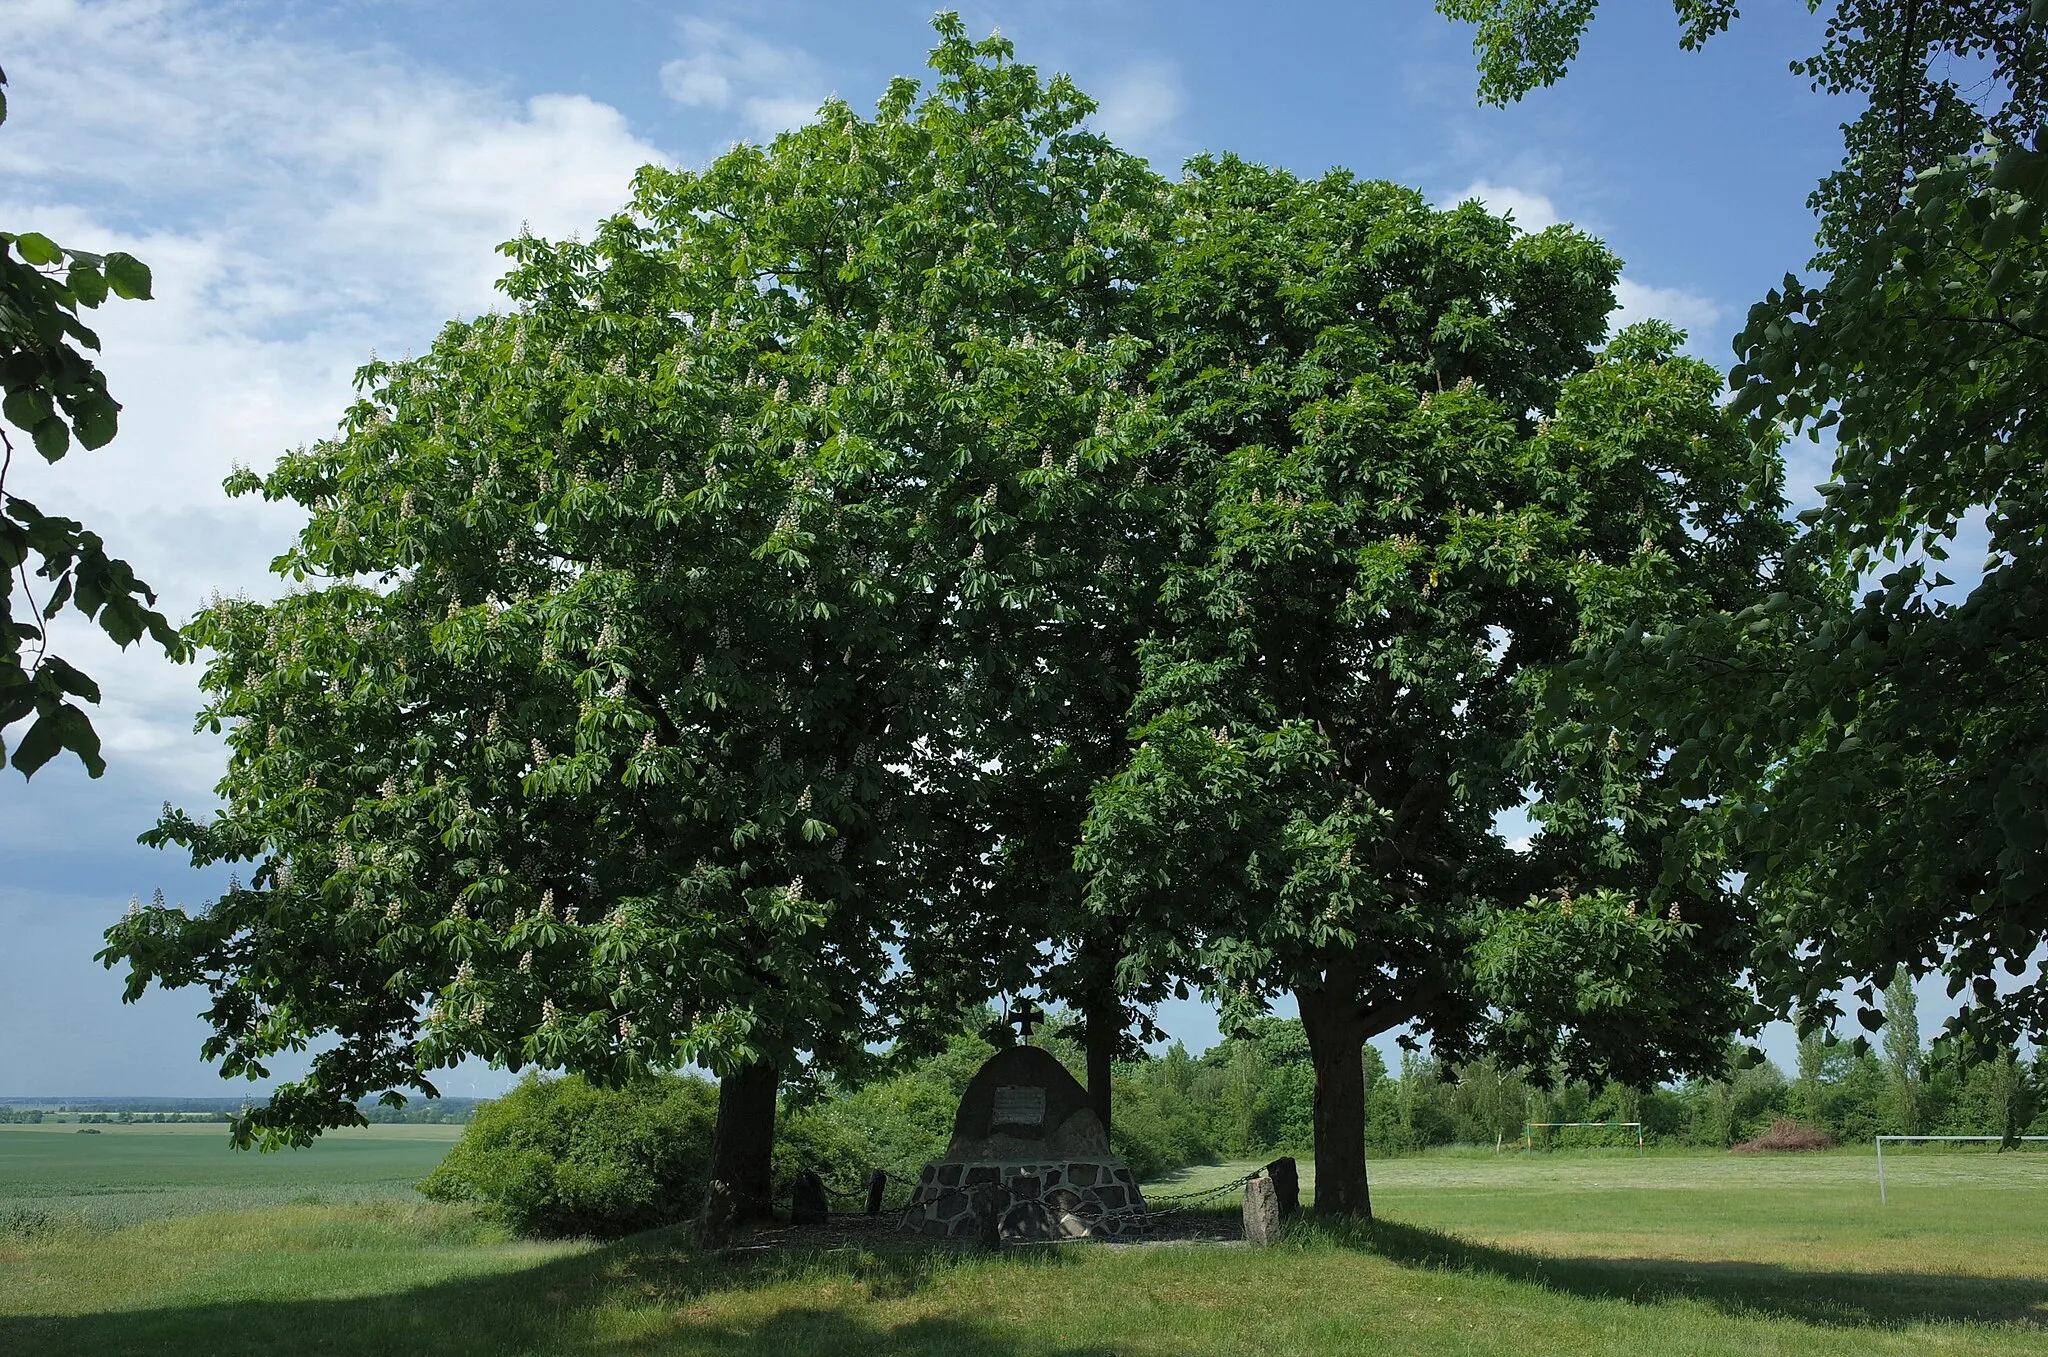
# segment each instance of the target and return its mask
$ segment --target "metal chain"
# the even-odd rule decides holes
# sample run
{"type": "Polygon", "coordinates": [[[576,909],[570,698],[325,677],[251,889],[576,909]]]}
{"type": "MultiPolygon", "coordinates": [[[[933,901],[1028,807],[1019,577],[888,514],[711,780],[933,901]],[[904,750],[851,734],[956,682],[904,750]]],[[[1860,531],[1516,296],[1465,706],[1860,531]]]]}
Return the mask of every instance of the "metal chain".
{"type": "Polygon", "coordinates": [[[1259,1176],[1265,1170],[1261,1168],[1239,1178],[1199,1192],[1146,1196],[1147,1214],[1160,1215],[1180,1214],[1193,1210],[1198,1202],[1217,1197],[1243,1186],[1259,1176]],[[1178,1203],[1154,1209],[1153,1202],[1178,1203]]]}
{"type": "MultiPolygon", "coordinates": [[[[1172,1194],[1145,1193],[1142,1198],[1147,1215],[1171,1215],[1189,1212],[1201,1203],[1241,1188],[1264,1172],[1263,1167],[1238,1178],[1195,1192],[1172,1194]]],[[[850,1192],[837,1189],[821,1178],[821,1183],[828,1195],[843,1200],[866,1200],[866,1188],[850,1192]]],[[[774,1193],[773,1201],[779,1202],[787,1199],[791,1194],[794,1184],[790,1182],[774,1193]]],[[[906,1215],[920,1203],[913,1200],[890,1214],[906,1215]]],[[[1025,1200],[1016,1196],[1006,1183],[1005,1188],[1015,1200],[1025,1200]]],[[[1042,1191],[1037,1200],[1043,1204],[1044,1195],[1042,1191]]]]}

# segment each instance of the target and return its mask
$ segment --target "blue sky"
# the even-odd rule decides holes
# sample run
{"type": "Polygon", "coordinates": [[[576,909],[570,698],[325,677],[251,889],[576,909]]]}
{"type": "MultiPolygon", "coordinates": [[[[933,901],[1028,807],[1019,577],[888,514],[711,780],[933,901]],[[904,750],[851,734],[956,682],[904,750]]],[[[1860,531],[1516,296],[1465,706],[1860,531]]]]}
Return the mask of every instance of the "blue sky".
{"type": "MultiPolygon", "coordinates": [[[[361,360],[423,348],[443,320],[492,306],[497,244],[526,223],[543,236],[583,230],[621,202],[634,167],[655,160],[691,165],[800,121],[828,94],[867,108],[894,74],[922,74],[930,10],[924,3],[767,0],[738,4],[420,0],[206,4],[180,0],[12,0],[0,10],[0,62],[10,78],[10,119],[0,130],[0,224],[93,249],[127,248],[154,266],[159,300],[102,312],[106,370],[126,410],[118,442],[9,484],[46,510],[83,517],[135,564],[181,621],[213,592],[274,593],[265,568],[296,526],[290,512],[223,498],[217,486],[236,461],[258,466],[333,427],[361,360]]],[[[1196,150],[1226,150],[1309,174],[1334,166],[1411,184],[1443,203],[1477,195],[1532,228],[1567,219],[1605,238],[1626,261],[1623,309],[1686,325],[1698,352],[1721,363],[1746,307],[1811,252],[1805,194],[1839,156],[1838,123],[1847,115],[1785,69],[1819,42],[1803,6],[1770,6],[1700,54],[1680,53],[1667,6],[1615,5],[1600,16],[1573,80],[1503,111],[1475,105],[1469,36],[1419,0],[1261,5],[1118,0],[962,4],[976,35],[999,26],[1029,62],[1070,73],[1101,102],[1100,126],[1168,171],[1196,150]]],[[[124,1008],[118,979],[92,962],[100,931],[133,895],[205,899],[212,880],[133,842],[163,801],[204,808],[222,764],[217,739],[192,733],[196,671],[71,635],[66,648],[102,680],[110,771],[100,782],[54,764],[29,784],[0,773],[0,1095],[233,1093],[198,1058],[200,996],[156,995],[124,1008]]],[[[1161,1021],[1199,1050],[1215,1037],[1214,1017],[1193,1004],[1167,1006],[1161,1021]]],[[[451,1094],[494,1091],[498,1073],[464,1069],[447,1082],[451,1094]]],[[[1794,460],[1795,496],[1806,500],[1824,465],[1794,460]]]]}

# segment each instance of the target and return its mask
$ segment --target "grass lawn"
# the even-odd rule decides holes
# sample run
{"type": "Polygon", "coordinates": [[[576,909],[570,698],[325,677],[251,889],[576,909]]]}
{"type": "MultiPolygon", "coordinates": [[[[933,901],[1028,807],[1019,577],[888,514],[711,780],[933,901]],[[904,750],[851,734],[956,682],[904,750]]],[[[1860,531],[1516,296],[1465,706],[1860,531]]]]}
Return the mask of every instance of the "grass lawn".
{"type": "MultiPolygon", "coordinates": [[[[1868,1152],[1773,1158],[1694,1155],[1427,1156],[1375,1164],[1376,1226],[1343,1232],[1302,1227],[1277,1250],[1221,1246],[1074,1247],[982,1257],[895,1244],[820,1253],[737,1250],[707,1257],[666,1231],[610,1245],[514,1243],[466,1211],[409,1201],[352,1201],[149,1219],[115,1229],[62,1226],[0,1234],[0,1353],[363,1353],[986,1354],[990,1357],[1186,1354],[1679,1354],[2048,1353],[2048,1156],[1887,1155],[1893,1201],[1879,1208],[1868,1152]]],[[[1227,1165],[1166,1190],[1235,1176],[1227,1165]]]]}

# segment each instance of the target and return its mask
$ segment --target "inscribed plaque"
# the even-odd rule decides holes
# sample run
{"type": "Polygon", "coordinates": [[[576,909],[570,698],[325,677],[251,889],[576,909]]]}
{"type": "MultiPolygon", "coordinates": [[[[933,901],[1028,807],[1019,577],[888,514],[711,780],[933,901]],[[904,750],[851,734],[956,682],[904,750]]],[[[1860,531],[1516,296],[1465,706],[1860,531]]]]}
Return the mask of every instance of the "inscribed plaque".
{"type": "Polygon", "coordinates": [[[1046,1090],[1039,1086],[998,1086],[994,1092],[991,1125],[1039,1125],[1044,1122],[1046,1110],[1046,1090]]]}

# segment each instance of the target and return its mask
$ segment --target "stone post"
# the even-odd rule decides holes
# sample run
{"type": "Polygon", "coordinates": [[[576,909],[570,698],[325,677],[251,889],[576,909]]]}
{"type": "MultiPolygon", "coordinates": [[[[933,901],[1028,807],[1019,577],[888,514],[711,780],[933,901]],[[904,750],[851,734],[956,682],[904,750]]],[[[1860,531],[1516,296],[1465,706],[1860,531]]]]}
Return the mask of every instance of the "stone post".
{"type": "Polygon", "coordinates": [[[867,1188],[866,1214],[870,1216],[880,1216],[888,1177],[884,1170],[876,1169],[870,1175],[867,1188]]]}
{"type": "Polygon", "coordinates": [[[744,1212],[740,1197],[727,1182],[715,1179],[708,1184],[705,1201],[699,1220],[699,1237],[703,1246],[709,1248],[723,1248],[731,1239],[734,1229],[744,1212]]]}
{"type": "Polygon", "coordinates": [[[1267,1246],[1279,1242],[1282,1226],[1279,1197],[1272,1177],[1260,1176],[1245,1183],[1243,1215],[1246,1242],[1254,1246],[1267,1246]]]}
{"type": "Polygon", "coordinates": [[[1280,1157],[1266,1166],[1265,1174],[1272,1179],[1278,1198],[1280,1216],[1283,1221],[1293,1219],[1301,1210],[1299,1177],[1296,1160],[1291,1157],[1280,1157]]]}
{"type": "Polygon", "coordinates": [[[796,1225],[823,1225],[829,1222],[829,1204],[823,1179],[814,1170],[806,1169],[798,1173],[792,1186],[791,1224],[796,1225]]]}

